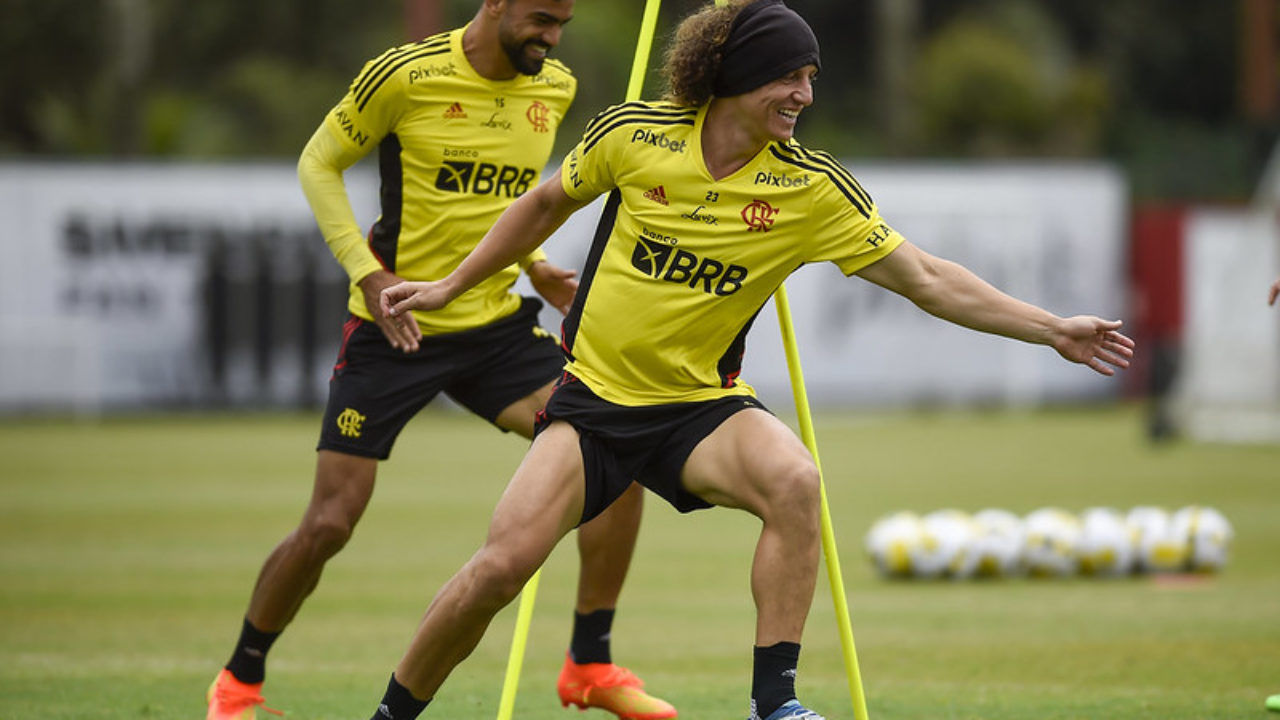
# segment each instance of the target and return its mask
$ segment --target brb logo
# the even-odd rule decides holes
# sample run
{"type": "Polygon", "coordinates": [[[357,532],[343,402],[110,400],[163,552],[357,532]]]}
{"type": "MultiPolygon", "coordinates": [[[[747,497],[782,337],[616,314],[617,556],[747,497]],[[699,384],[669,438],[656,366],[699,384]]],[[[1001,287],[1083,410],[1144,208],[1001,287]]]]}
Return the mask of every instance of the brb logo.
{"type": "Polygon", "coordinates": [[[740,289],[748,274],[747,268],[739,265],[725,263],[709,258],[702,258],[691,252],[674,247],[676,238],[657,234],[645,229],[644,233],[647,237],[639,238],[633,252],[631,260],[633,266],[651,278],[684,285],[702,292],[719,296],[730,296],[740,289]]]}
{"type": "Polygon", "coordinates": [[[756,199],[741,210],[741,217],[748,226],[748,231],[757,231],[766,232],[770,229],[779,210],[773,207],[766,201],[756,199]]]}
{"type": "Polygon", "coordinates": [[[491,163],[446,161],[439,170],[435,185],[437,189],[449,192],[510,197],[518,197],[526,192],[537,176],[537,170],[504,165],[500,167],[491,163]]]}
{"type": "Polygon", "coordinates": [[[539,101],[534,101],[526,111],[526,117],[533,127],[536,132],[543,133],[549,132],[549,109],[546,105],[539,101]]]}

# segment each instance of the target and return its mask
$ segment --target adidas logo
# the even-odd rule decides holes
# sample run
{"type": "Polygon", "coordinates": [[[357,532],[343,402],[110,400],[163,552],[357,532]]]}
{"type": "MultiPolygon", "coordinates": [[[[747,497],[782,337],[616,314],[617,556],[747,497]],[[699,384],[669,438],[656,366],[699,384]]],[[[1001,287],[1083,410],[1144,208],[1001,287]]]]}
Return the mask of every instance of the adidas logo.
{"type": "Polygon", "coordinates": [[[665,206],[669,205],[666,195],[664,187],[660,185],[645,192],[644,197],[665,206]]]}
{"type": "Polygon", "coordinates": [[[468,117],[467,114],[459,102],[455,102],[444,112],[443,117],[446,119],[459,119],[468,117]]]}

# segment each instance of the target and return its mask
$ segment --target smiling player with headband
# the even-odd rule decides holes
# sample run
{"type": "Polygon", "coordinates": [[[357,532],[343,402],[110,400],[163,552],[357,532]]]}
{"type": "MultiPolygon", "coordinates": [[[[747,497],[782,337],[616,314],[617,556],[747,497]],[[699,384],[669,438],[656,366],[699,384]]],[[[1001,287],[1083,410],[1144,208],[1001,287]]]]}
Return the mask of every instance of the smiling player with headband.
{"type": "Polygon", "coordinates": [[[806,22],[779,0],[759,0],[703,9],[681,22],[666,59],[668,101],[627,103],[607,109],[592,120],[558,174],[513,204],[459,268],[440,282],[406,283],[384,290],[381,303],[388,316],[443,308],[468,289],[537,246],[575,212],[603,193],[608,196],[575,300],[563,324],[564,374],[539,419],[538,434],[495,511],[486,543],[435,597],[393,677],[420,702],[432,698],[453,668],[475,647],[493,616],[512,599],[566,533],[604,511],[634,479],[684,513],[717,505],[744,510],[762,521],[749,581],[757,610],[749,716],[754,720],[813,720],[821,717],[798,702],[794,685],[800,644],[816,581],[819,552],[819,474],[812,456],[790,429],[765,408],[739,374],[748,331],[757,313],[792,272],[807,263],[826,262],[910,299],[939,318],[981,331],[1050,346],[1065,358],[1107,375],[1129,364],[1133,343],[1118,331],[1121,323],[1088,316],[1062,318],[1004,294],[954,263],[935,258],[910,244],[884,220],[870,196],[834,157],[804,147],[792,138],[799,116],[813,101],[813,80],[820,66],[817,40],[806,22]]]}

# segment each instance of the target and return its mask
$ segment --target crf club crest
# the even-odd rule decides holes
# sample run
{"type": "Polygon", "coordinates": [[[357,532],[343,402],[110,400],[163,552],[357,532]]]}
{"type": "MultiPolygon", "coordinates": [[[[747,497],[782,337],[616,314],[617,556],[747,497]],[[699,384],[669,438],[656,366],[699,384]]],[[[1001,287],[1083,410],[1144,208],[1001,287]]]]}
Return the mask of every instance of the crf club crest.
{"type": "Polygon", "coordinates": [[[533,101],[526,112],[526,117],[533,127],[536,132],[542,133],[549,132],[549,108],[543,103],[539,101],[533,101]]]}
{"type": "Polygon", "coordinates": [[[772,207],[767,201],[756,199],[741,210],[741,216],[750,231],[768,232],[773,224],[779,209],[772,207]]]}

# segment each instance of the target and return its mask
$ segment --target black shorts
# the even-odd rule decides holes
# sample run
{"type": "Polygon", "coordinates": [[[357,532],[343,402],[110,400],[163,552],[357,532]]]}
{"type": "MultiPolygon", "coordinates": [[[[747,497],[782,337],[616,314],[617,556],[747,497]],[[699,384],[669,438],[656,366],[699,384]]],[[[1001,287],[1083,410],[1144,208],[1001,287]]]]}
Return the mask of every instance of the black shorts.
{"type": "Polygon", "coordinates": [[[441,392],[493,424],[502,410],[558,378],[565,360],[555,338],[536,324],[541,301],[527,296],[517,312],[487,326],[450,334],[422,337],[418,351],[409,354],[392,347],[376,324],[352,316],[344,327],[344,338],[331,380],[318,449],[332,450],[358,456],[386,459],[398,434],[415,414],[441,392]]]}
{"type": "Polygon", "coordinates": [[[584,465],[586,488],[582,522],[586,522],[601,513],[625,491],[634,480],[656,493],[682,513],[712,507],[710,503],[684,489],[681,478],[685,463],[696,446],[730,416],[748,408],[768,409],[754,396],[738,395],[707,401],[636,407],[620,406],[600,398],[575,377],[566,372],[562,376],[544,410],[538,414],[535,435],[556,420],[566,421],[579,432],[584,465]]]}

